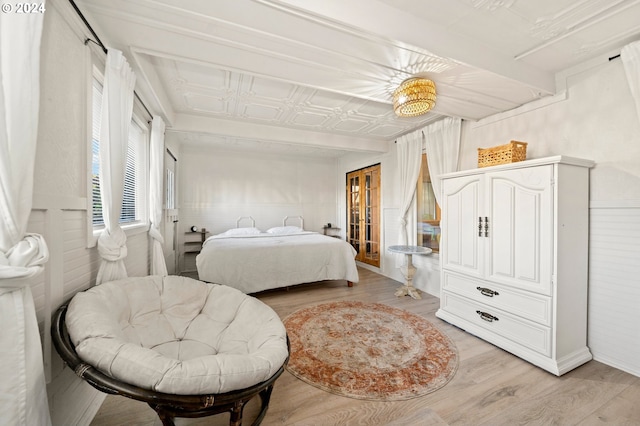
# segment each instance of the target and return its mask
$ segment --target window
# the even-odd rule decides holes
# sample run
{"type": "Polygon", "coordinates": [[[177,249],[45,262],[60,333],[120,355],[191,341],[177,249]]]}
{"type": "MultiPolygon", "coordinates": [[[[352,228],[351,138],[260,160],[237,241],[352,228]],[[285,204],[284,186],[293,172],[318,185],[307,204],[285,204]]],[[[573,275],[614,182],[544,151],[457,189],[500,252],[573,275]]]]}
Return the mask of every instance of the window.
{"type": "MultiPolygon", "coordinates": [[[[134,116],[129,132],[123,199],[119,223],[124,226],[129,225],[146,224],[147,215],[145,199],[147,180],[147,131],[134,116]]],[[[93,79],[92,101],[91,184],[92,209],[91,222],[93,229],[101,229],[104,225],[99,176],[100,159],[99,155],[102,100],[102,85],[97,77],[93,79]]]]}
{"type": "Polygon", "coordinates": [[[440,232],[440,208],[437,203],[431,182],[431,178],[429,172],[426,154],[423,154],[420,174],[417,186],[417,206],[418,218],[417,223],[418,227],[417,232],[417,243],[421,246],[430,248],[435,252],[439,252],[440,232]]]}
{"type": "Polygon", "coordinates": [[[167,210],[176,209],[175,185],[175,178],[173,170],[167,167],[166,172],[166,200],[165,204],[167,210]]]}

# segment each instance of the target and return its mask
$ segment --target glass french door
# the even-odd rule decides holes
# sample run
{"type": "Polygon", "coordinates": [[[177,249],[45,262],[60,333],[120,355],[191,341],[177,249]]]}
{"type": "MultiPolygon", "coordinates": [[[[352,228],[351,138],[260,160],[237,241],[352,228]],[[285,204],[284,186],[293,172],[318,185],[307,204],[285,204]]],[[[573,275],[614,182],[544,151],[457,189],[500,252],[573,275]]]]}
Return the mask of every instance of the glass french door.
{"type": "Polygon", "coordinates": [[[347,173],[347,240],[355,249],[357,253],[356,260],[378,267],[380,262],[380,164],[347,173]]]}

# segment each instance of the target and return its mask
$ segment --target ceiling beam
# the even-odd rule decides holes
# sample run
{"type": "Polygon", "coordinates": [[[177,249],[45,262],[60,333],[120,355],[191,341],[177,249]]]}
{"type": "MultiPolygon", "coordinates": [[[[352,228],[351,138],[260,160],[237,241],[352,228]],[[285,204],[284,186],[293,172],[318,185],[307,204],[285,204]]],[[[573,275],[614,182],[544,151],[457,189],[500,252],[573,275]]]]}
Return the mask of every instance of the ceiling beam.
{"type": "Polygon", "coordinates": [[[316,22],[323,22],[327,25],[342,27],[346,30],[371,34],[420,48],[438,56],[452,59],[473,67],[486,70],[523,83],[547,93],[555,93],[555,79],[552,73],[534,69],[530,66],[474,40],[451,32],[436,22],[428,21],[412,15],[398,8],[392,7],[377,0],[325,0],[319,1],[297,0],[255,0],[261,3],[273,6],[316,22]]]}
{"type": "Polygon", "coordinates": [[[272,126],[263,124],[251,123],[185,114],[176,114],[173,125],[169,130],[177,132],[187,132],[223,135],[240,139],[274,142],[309,146],[321,148],[357,152],[384,153],[388,151],[389,141],[376,140],[365,138],[359,138],[319,132],[272,126]]]}

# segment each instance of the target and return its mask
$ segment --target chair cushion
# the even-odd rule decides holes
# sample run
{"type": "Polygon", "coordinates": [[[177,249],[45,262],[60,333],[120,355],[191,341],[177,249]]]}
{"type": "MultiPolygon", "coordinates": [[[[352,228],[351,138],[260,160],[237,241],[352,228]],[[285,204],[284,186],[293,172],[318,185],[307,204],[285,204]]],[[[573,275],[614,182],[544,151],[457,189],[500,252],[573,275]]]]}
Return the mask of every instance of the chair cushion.
{"type": "Polygon", "coordinates": [[[78,354],[82,360],[111,376],[126,383],[163,393],[190,395],[220,393],[246,388],[268,379],[282,366],[288,355],[285,329],[278,315],[266,304],[231,287],[206,283],[185,277],[173,276],[146,276],[108,282],[76,294],[70,302],[66,316],[66,326],[78,354]]]}

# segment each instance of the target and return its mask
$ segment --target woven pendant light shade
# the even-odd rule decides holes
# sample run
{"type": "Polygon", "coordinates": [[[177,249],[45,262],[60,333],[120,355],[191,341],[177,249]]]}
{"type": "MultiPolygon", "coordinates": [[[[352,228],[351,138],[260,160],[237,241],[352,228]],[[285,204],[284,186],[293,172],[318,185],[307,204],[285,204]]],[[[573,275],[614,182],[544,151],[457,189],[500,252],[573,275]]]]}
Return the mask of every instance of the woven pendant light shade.
{"type": "Polygon", "coordinates": [[[435,83],[429,79],[421,78],[410,78],[401,83],[395,91],[393,95],[393,104],[396,115],[400,117],[412,117],[421,115],[429,111],[435,106],[436,96],[436,92],[435,83]]]}

